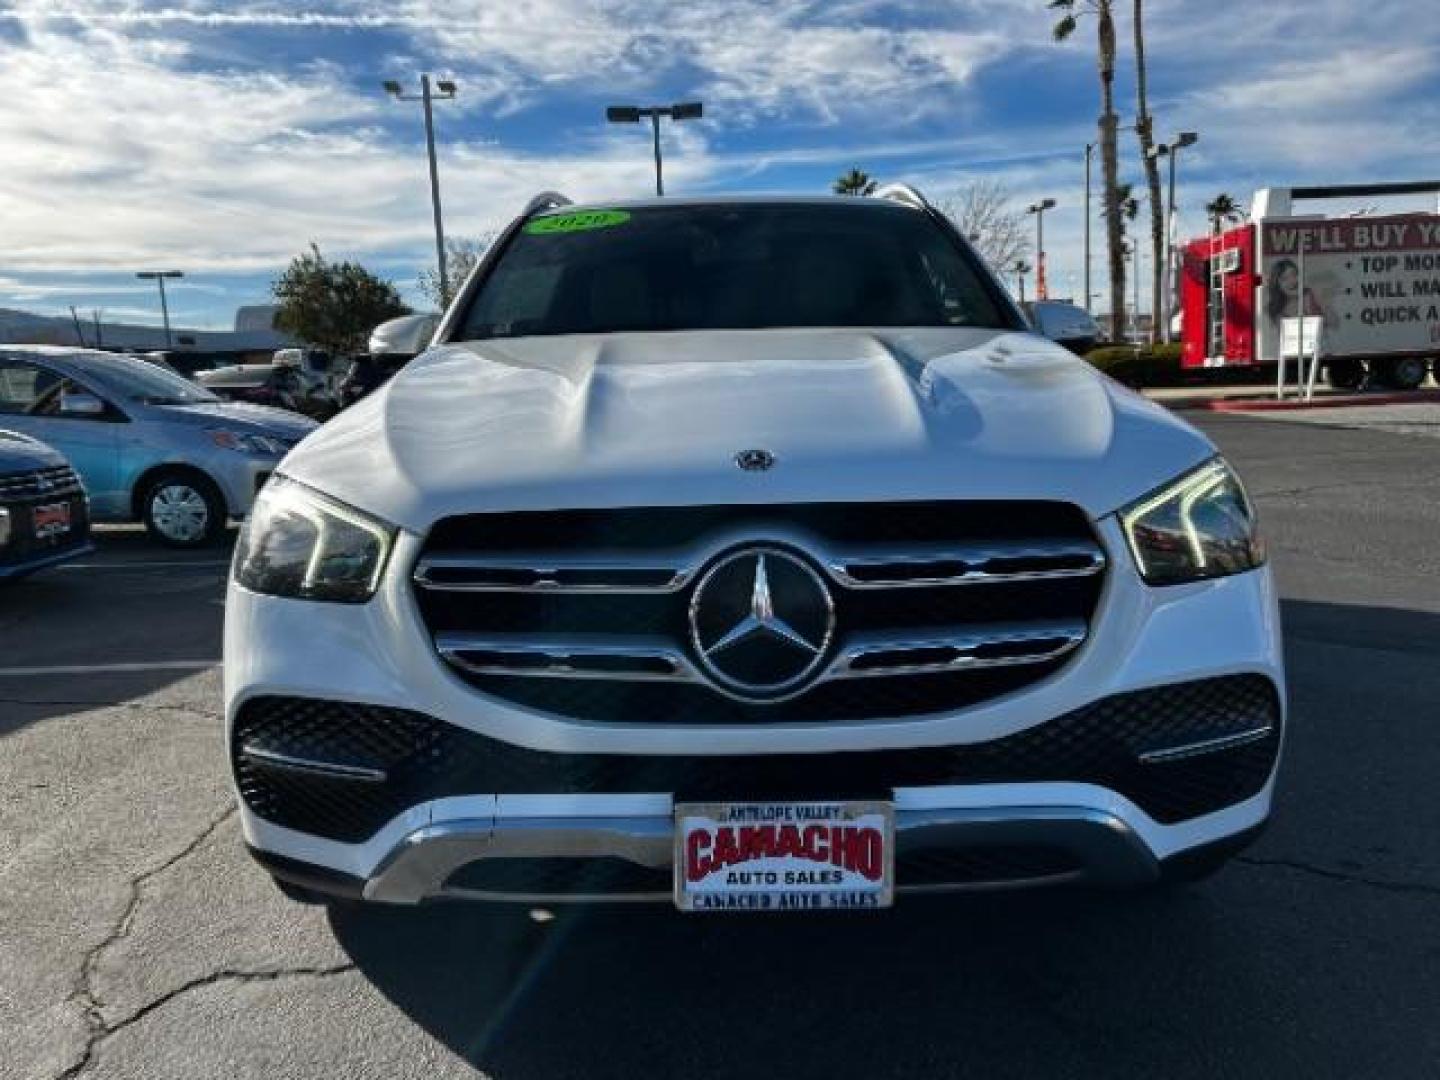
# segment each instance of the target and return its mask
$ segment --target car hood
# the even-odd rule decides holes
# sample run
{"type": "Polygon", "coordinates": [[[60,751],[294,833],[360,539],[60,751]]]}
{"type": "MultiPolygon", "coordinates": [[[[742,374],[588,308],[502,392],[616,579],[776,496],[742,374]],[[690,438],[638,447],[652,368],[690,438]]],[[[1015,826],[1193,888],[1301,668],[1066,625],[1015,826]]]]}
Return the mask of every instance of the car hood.
{"type": "Polygon", "coordinates": [[[66,465],[66,459],[49,445],[16,432],[0,429],[0,476],[66,465]]]}
{"type": "Polygon", "coordinates": [[[302,439],[319,426],[314,420],[282,409],[250,403],[222,401],[218,402],[200,402],[181,405],[149,406],[152,417],[169,422],[177,422],[208,426],[223,426],[248,432],[270,435],[292,442],[302,439]]]}
{"type": "Polygon", "coordinates": [[[1123,505],[1215,453],[1200,433],[1041,337],[1010,331],[940,328],[912,330],[787,330],[614,334],[495,340],[438,346],[424,354],[384,388],[324,427],[286,459],[285,473],[415,532],[448,514],[490,510],[653,505],[929,499],[1060,499],[1078,504],[1096,518],[1123,505]],[[765,472],[741,471],[735,454],[753,447],[771,451],[776,464],[765,472]]]}

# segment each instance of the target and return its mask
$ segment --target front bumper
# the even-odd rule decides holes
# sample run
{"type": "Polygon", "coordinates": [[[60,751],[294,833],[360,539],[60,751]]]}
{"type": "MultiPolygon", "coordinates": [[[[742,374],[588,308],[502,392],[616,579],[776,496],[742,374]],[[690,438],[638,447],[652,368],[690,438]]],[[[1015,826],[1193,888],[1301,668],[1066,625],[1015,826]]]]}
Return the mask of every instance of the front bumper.
{"type": "MultiPolygon", "coordinates": [[[[326,605],[259,596],[232,585],[227,605],[225,695],[231,742],[244,706],[261,697],[288,697],[417,712],[460,738],[495,744],[507,760],[514,755],[621,762],[636,754],[694,763],[703,777],[723,758],[787,757],[791,762],[950,748],[986,748],[1117,697],[1177,684],[1255,676],[1274,691],[1277,729],[1284,725],[1284,677],[1276,600],[1268,570],[1160,590],[1147,588],[1129,571],[1119,530],[1108,519],[1097,526],[1117,570],[1110,575],[1089,639],[1064,669],[1026,690],[952,713],[885,721],[719,726],[585,723],[537,713],[484,696],[462,682],[436,657],[405,578],[421,542],[402,533],[380,592],[369,605],[326,605]]],[[[668,864],[673,804],[691,799],[689,781],[665,776],[646,783],[559,784],[523,771],[503,780],[472,773],[389,807],[361,830],[344,836],[288,826],[240,801],[247,843],[290,878],[299,866],[305,875],[381,901],[446,895],[589,896],[590,873],[555,874],[556,866],[596,869],[610,898],[659,895],[668,864]],[[497,868],[450,881],[456,860],[497,868]]],[[[907,773],[873,777],[896,807],[900,849],[967,860],[973,852],[1012,852],[1015,829],[1060,858],[1063,869],[990,859],[948,875],[958,888],[1073,880],[1144,882],[1171,859],[1257,830],[1269,813],[1281,737],[1277,730],[1261,776],[1246,783],[1243,795],[1178,813],[1102,771],[1039,776],[907,773]]],[[[783,797],[787,792],[735,789],[723,797],[783,797]]],[[[807,798],[856,797],[856,790],[805,790],[807,798]]]]}
{"type": "Polygon", "coordinates": [[[211,455],[206,471],[214,478],[222,491],[231,517],[240,520],[247,516],[260,489],[282,460],[278,457],[243,454],[225,450],[211,455]]]}
{"type": "MultiPolygon", "coordinates": [[[[11,580],[27,576],[40,570],[64,563],[94,552],[95,547],[86,534],[84,539],[65,547],[27,556],[15,561],[0,561],[0,581],[11,580]]],[[[0,550],[0,559],[3,559],[3,550],[0,550]]]]}

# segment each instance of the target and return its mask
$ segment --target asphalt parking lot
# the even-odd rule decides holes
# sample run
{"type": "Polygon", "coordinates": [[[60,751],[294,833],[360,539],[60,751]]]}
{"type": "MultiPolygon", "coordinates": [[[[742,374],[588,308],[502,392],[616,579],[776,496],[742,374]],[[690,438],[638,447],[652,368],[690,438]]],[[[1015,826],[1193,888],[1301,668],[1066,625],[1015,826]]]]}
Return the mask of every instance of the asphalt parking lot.
{"type": "Polygon", "coordinates": [[[0,1077],[63,1077],[456,1077],[483,1074],[500,1078],[719,1076],[1423,1076],[1440,1070],[1440,663],[1440,476],[1434,439],[1387,430],[1383,418],[1350,426],[1232,416],[1199,419],[1241,469],[1260,504],[1284,599],[1294,719],[1275,823],[1257,846],[1209,884],[1163,895],[1043,894],[907,900],[883,915],[740,918],[683,917],[666,908],[557,911],[544,922],[522,908],[326,911],[286,902],[243,853],[230,804],[218,713],[224,550],[183,558],[150,547],[136,531],[107,532],[95,557],[0,592],[0,1077]]]}

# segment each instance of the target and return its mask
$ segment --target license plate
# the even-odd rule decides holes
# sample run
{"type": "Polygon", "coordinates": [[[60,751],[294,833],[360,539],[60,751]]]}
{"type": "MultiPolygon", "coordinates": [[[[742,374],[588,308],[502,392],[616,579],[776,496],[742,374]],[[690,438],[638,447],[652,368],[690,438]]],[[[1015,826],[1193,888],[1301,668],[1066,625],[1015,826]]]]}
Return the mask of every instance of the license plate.
{"type": "Polygon", "coordinates": [[[32,512],[33,533],[37,539],[46,540],[67,534],[71,528],[71,511],[68,503],[57,503],[35,507],[32,512]]]}
{"type": "Polygon", "coordinates": [[[676,804],[674,900],[681,911],[787,911],[883,908],[893,903],[894,859],[894,806],[886,801],[844,802],[676,804]]]}

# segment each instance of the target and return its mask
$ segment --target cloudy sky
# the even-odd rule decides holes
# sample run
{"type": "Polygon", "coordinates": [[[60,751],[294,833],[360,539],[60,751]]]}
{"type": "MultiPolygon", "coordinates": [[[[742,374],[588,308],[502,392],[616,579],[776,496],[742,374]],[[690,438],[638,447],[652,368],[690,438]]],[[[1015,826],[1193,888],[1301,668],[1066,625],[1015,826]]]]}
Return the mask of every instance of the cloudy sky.
{"type": "MultiPolygon", "coordinates": [[[[359,258],[409,291],[432,250],[420,107],[386,99],[380,80],[415,81],[422,70],[459,82],[460,98],[436,108],[447,231],[472,236],[501,224],[541,188],[595,200],[645,193],[653,181],[646,130],[602,122],[606,103],[704,99],[706,120],[666,129],[668,187],[675,192],[825,190],[836,173],[853,166],[942,195],[979,176],[1004,182],[1020,205],[1048,195],[1060,203],[1046,221],[1053,290],[1080,293],[1083,155],[1098,110],[1091,23],[1069,45],[1053,45],[1043,0],[514,0],[159,0],[0,0],[0,305],[47,313],[102,307],[110,320],[157,321],[151,289],[132,279],[137,267],[182,268],[188,276],[172,295],[177,323],[224,329],[238,304],[261,301],[282,265],[313,240],[328,254],[359,258]]],[[[1432,178],[1440,173],[1440,22],[1428,16],[1433,0],[1148,0],[1153,107],[1161,134],[1195,128],[1203,138],[1181,161],[1183,231],[1203,230],[1202,203],[1223,189],[1244,202],[1257,185],[1432,178]]],[[[1118,82],[1122,115],[1129,112],[1134,84],[1127,65],[1118,82]]],[[[1132,140],[1125,142],[1125,176],[1141,180],[1132,140]]]]}

